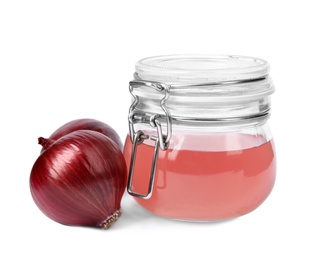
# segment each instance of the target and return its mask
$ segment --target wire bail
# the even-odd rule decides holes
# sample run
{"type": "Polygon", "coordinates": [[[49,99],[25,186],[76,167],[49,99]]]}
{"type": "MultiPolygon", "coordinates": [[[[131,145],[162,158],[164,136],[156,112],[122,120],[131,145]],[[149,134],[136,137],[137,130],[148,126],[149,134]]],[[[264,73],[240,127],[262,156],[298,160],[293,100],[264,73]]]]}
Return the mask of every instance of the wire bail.
{"type": "Polygon", "coordinates": [[[134,99],[130,107],[129,112],[129,131],[131,140],[133,144],[132,152],[129,171],[129,177],[128,181],[127,190],[130,195],[142,198],[147,199],[151,197],[153,191],[154,179],[156,171],[156,166],[159,152],[159,148],[163,151],[167,149],[172,135],[172,122],[171,115],[169,111],[165,105],[165,103],[169,97],[170,87],[169,85],[157,82],[145,81],[140,81],[131,81],[129,85],[129,90],[134,99]],[[145,139],[150,139],[155,141],[155,146],[149,182],[148,186],[149,185],[147,193],[143,194],[136,192],[132,190],[132,183],[134,171],[136,155],[137,151],[137,146],[143,143],[145,139]],[[167,134],[163,134],[161,122],[161,116],[157,114],[154,114],[148,117],[148,115],[146,114],[135,113],[135,109],[139,102],[139,97],[133,92],[134,88],[144,87],[143,86],[152,88],[164,94],[164,97],[160,101],[160,106],[165,114],[167,134]],[[134,123],[149,123],[152,127],[157,128],[157,136],[151,136],[144,134],[142,130],[134,131],[134,123]]]}

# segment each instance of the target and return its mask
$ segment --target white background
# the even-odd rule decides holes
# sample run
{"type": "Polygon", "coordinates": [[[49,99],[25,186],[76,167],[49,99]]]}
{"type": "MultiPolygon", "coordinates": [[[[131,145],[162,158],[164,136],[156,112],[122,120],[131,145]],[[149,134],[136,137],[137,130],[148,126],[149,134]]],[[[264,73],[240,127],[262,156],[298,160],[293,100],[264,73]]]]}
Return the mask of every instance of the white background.
{"type": "Polygon", "coordinates": [[[204,1],[182,1],[176,0],[152,1],[60,1],[25,1],[5,0],[0,2],[0,167],[0,259],[143,259],[251,259],[325,259],[325,209],[325,176],[324,105],[324,29],[325,21],[323,1],[204,1]],[[216,223],[189,223],[161,219],[145,212],[128,196],[124,196],[122,205],[125,214],[107,231],[90,228],[64,226],[49,219],[38,210],[31,197],[29,187],[30,169],[41,151],[36,139],[40,136],[47,137],[61,125],[73,119],[91,117],[112,125],[123,139],[128,132],[127,115],[130,99],[128,83],[132,78],[135,61],[148,56],[175,53],[211,53],[249,55],[265,59],[271,63],[271,75],[276,87],[276,92],[272,97],[272,114],[270,124],[276,144],[278,160],[278,172],[276,184],[272,194],[262,206],[252,213],[234,220],[216,223]]]}

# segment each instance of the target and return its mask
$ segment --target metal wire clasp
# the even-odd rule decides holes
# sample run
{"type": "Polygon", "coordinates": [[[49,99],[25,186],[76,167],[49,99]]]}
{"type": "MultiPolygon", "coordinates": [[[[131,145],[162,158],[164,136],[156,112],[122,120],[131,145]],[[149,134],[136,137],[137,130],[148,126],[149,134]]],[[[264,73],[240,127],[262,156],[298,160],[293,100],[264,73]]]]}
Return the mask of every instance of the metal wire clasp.
{"type": "Polygon", "coordinates": [[[172,123],[171,116],[169,111],[165,105],[166,100],[169,98],[169,85],[161,83],[145,81],[131,81],[129,86],[129,90],[134,99],[134,100],[130,107],[129,112],[129,127],[130,137],[133,145],[130,164],[129,175],[127,190],[130,195],[146,199],[150,198],[152,194],[156,170],[156,166],[158,157],[159,149],[164,150],[168,149],[169,142],[171,138],[172,132],[172,123]],[[155,145],[150,176],[148,189],[147,193],[143,194],[136,192],[132,190],[132,183],[134,171],[136,155],[137,151],[137,146],[143,143],[145,139],[150,139],[155,141],[155,145]],[[148,119],[148,114],[135,113],[135,109],[139,101],[139,97],[133,92],[134,88],[143,87],[143,86],[152,88],[160,92],[164,93],[164,97],[160,101],[160,106],[165,114],[166,125],[167,133],[163,135],[161,121],[162,117],[157,114],[150,115],[148,119]],[[157,136],[150,136],[143,133],[143,131],[139,130],[135,133],[134,126],[135,123],[149,123],[153,127],[157,129],[157,136]]]}

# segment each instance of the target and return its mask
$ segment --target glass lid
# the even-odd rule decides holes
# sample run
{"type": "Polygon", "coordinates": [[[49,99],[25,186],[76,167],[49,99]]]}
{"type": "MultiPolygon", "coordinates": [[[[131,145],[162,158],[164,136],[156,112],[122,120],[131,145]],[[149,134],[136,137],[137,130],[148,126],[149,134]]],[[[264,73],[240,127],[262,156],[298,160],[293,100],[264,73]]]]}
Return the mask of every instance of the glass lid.
{"type": "Polygon", "coordinates": [[[188,83],[204,83],[248,80],[262,78],[267,76],[269,72],[269,64],[264,60],[257,58],[234,55],[192,55],[172,55],[148,57],[140,60],[136,63],[136,69],[135,74],[139,79],[153,81],[161,81],[167,83],[177,83],[181,84],[188,83]]]}

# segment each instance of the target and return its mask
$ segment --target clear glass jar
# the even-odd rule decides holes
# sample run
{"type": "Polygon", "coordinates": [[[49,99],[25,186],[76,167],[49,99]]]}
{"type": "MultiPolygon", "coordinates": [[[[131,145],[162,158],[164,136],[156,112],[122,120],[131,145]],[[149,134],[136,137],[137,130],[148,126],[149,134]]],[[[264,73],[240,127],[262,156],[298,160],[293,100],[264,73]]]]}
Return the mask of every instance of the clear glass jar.
{"type": "Polygon", "coordinates": [[[270,95],[275,91],[269,75],[269,65],[266,61],[252,57],[221,55],[171,55],[146,58],[137,62],[134,80],[130,82],[130,91],[133,97],[129,112],[129,124],[130,132],[125,141],[124,154],[129,167],[128,191],[142,207],[157,215],[175,219],[198,221],[208,221],[232,218],[246,214],[257,208],[269,195],[274,185],[276,174],[276,166],[274,144],[267,122],[270,111],[270,95]]]}

